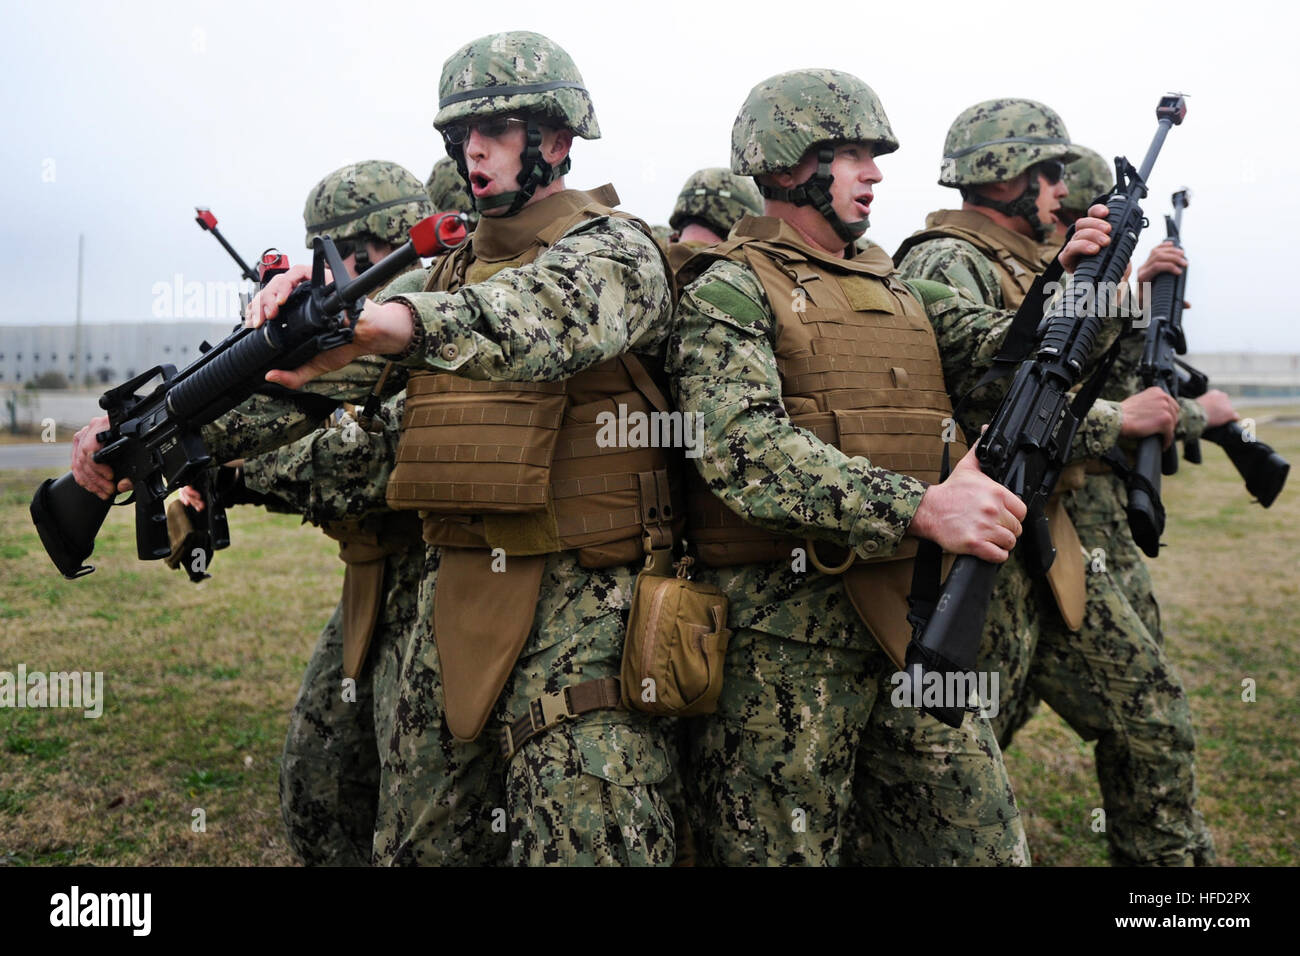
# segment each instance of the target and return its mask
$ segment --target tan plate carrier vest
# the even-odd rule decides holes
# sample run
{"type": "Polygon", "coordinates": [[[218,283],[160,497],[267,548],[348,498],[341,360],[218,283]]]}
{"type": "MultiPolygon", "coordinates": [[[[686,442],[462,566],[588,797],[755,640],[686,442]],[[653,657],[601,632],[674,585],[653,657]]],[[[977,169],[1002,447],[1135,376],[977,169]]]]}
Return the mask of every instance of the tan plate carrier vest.
{"type": "MultiPolygon", "coordinates": [[[[700,270],[712,259],[725,257],[746,265],[758,276],[777,322],[775,354],[781,378],[783,403],[793,423],[849,455],[865,457],[874,465],[933,483],[939,481],[945,434],[952,438],[949,463],[954,466],[967,449],[960,429],[955,427],[934,331],[922,305],[895,273],[891,259],[877,246],[849,261],[814,252],[777,218],[746,217],[737,226],[732,239],[702,254],[700,270]]],[[[918,540],[905,537],[893,556],[879,559],[856,559],[843,573],[844,585],[856,610],[884,649],[901,669],[911,632],[906,613],[918,540]]],[[[688,527],[703,562],[715,566],[792,560],[793,548],[812,548],[814,543],[768,533],[737,516],[696,478],[688,485],[688,527]]]]}
{"type": "MultiPolygon", "coordinates": [[[[1056,252],[996,223],[980,213],[966,210],[940,210],[927,215],[926,228],[905,239],[893,256],[899,263],[910,249],[927,241],[943,238],[955,238],[968,242],[984,255],[997,274],[1002,293],[1004,309],[1015,310],[1019,308],[1038,274],[1046,269],[1056,252]]],[[[1086,573],[1081,542],[1063,503],[1063,494],[1083,487],[1087,462],[1079,462],[1065,467],[1045,508],[1056,557],[1046,577],[1063,619],[1071,631],[1078,631],[1082,628],[1086,599],[1086,573]]]]}
{"type": "MultiPolygon", "coordinates": [[[[681,511],[677,452],[661,448],[600,447],[598,413],[667,412],[671,406],[637,357],[624,353],[559,382],[488,382],[442,373],[412,371],[396,465],[386,492],[391,508],[421,510],[424,540],[442,549],[434,600],[434,629],[442,667],[448,727],[457,739],[473,740],[479,735],[532,627],[546,555],[573,550],[583,567],[602,568],[640,562],[650,549],[666,547],[681,511]]],[[[619,200],[611,185],[589,191],[565,190],[529,206],[510,218],[483,217],[468,245],[442,258],[432,271],[425,291],[452,291],[484,281],[504,269],[524,266],[581,221],[610,215],[629,220],[651,235],[643,222],[611,208],[619,200]]]]}

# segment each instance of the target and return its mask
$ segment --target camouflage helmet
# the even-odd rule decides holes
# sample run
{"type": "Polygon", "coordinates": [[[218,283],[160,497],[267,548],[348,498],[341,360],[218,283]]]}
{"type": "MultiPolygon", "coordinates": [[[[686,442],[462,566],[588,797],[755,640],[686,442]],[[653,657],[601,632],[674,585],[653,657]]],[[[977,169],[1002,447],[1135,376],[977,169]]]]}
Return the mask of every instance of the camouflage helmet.
{"type": "Polygon", "coordinates": [[[692,219],[699,219],[719,235],[725,237],[736,223],[747,214],[761,216],[763,207],[761,194],[751,179],[737,176],[725,168],[715,167],[700,170],[692,174],[683,186],[669,220],[672,229],[679,232],[692,219]]]}
{"type": "Polygon", "coordinates": [[[797,165],[809,148],[817,144],[840,141],[873,143],[876,156],[895,151],[899,145],[877,96],[866,83],[848,73],[823,69],[808,69],[779,74],[762,81],[751,90],[732,127],[731,170],[738,175],[755,176],[785,170],[797,165]]]}
{"type": "Polygon", "coordinates": [[[878,98],[865,83],[853,75],[833,70],[813,69],[782,73],[763,81],[751,90],[732,127],[731,170],[739,175],[759,176],[795,167],[812,147],[819,147],[817,169],[805,182],[786,188],[759,182],[762,197],[815,208],[844,242],[853,244],[869,226],[866,218],[846,223],[833,209],[831,165],[834,157],[833,144],[845,142],[869,142],[877,156],[896,150],[899,146],[878,98]]]}
{"type": "Polygon", "coordinates": [[[452,158],[444,156],[436,161],[424,187],[435,210],[439,212],[455,211],[467,213],[472,220],[477,218],[473,203],[455,162],[452,158]]]}
{"type": "Polygon", "coordinates": [[[327,235],[338,241],[370,233],[390,245],[398,246],[405,242],[410,228],[434,211],[419,179],[400,165],[386,161],[370,160],[344,166],[323,178],[309,193],[304,210],[306,245],[311,248],[314,237],[327,235]]]}
{"type": "Polygon", "coordinates": [[[1071,148],[1078,155],[1065,166],[1064,181],[1069,191],[1061,203],[1063,209],[1082,215],[1094,199],[1110,192],[1114,184],[1113,169],[1099,153],[1076,144],[1071,148]]]}
{"type": "Polygon", "coordinates": [[[481,37],[458,50],[444,62],[439,87],[439,108],[433,123],[440,132],[450,124],[476,117],[507,113],[519,113],[544,116],[585,139],[599,139],[600,131],[584,81],[570,55],[551,40],[537,33],[517,31],[481,37]]]}
{"type": "Polygon", "coordinates": [[[950,126],[945,141],[939,184],[951,187],[982,185],[1003,182],[1013,179],[1037,163],[1054,159],[1067,163],[1075,157],[1065,124],[1057,113],[1043,104],[1027,99],[1002,98],[981,102],[962,111],[950,126]]]}

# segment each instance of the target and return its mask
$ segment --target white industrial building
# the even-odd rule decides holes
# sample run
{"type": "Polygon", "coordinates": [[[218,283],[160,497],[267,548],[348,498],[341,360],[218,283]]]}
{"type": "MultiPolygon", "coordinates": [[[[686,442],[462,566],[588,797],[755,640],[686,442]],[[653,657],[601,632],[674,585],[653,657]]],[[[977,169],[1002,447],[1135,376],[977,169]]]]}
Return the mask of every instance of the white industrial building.
{"type": "Polygon", "coordinates": [[[156,365],[169,363],[181,368],[199,356],[199,344],[205,340],[215,345],[236,326],[233,320],[220,321],[128,322],[82,325],[80,330],[82,363],[77,365],[77,329],[74,325],[20,326],[0,326],[0,387],[22,385],[49,371],[61,372],[70,384],[76,385],[90,379],[90,388],[118,384],[156,365]]]}

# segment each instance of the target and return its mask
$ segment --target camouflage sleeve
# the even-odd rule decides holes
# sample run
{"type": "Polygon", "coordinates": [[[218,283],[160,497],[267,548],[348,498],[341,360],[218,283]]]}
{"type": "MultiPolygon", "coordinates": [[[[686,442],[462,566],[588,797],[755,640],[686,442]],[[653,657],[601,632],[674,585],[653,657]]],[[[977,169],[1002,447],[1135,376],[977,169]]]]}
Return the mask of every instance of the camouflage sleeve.
{"type": "Polygon", "coordinates": [[[666,355],[677,403],[684,412],[702,414],[704,448],[695,461],[708,487],[734,512],[769,531],[826,539],[855,549],[863,557],[892,554],[905,534],[927,485],[903,474],[873,467],[865,458],[849,456],[792,423],[784,407],[775,354],[775,321],[756,276],[741,264],[720,261],[684,290],[666,355]]]}
{"type": "MultiPolygon", "coordinates": [[[[295,441],[321,425],[322,416],[286,398],[255,394],[231,411],[201,429],[202,438],[214,461],[221,463],[263,454],[295,441]]],[[[378,380],[388,362],[377,356],[363,356],[344,368],[324,375],[306,385],[301,391],[327,397],[339,404],[346,402],[362,404],[378,380]]],[[[395,365],[385,384],[384,395],[391,395],[404,389],[408,370],[395,365]]]]}
{"type": "Polygon", "coordinates": [[[656,243],[627,220],[603,216],[578,224],[527,266],[503,270],[488,279],[452,293],[407,293],[392,298],[409,306],[427,330],[423,350],[404,361],[409,366],[476,379],[498,381],[558,381],[628,350],[658,354],[668,333],[672,307],[671,283],[656,243]]]}
{"type": "Polygon", "coordinates": [[[1116,445],[1119,440],[1123,417],[1119,402],[1098,398],[1080,424],[1070,451],[1071,462],[1091,458],[1097,458],[1116,445]]]}
{"type": "Polygon", "coordinates": [[[383,302],[400,295],[422,292],[423,288],[427,283],[431,269],[415,269],[400,274],[395,278],[378,294],[374,297],[376,301],[383,302]]]}
{"type": "Polygon", "coordinates": [[[996,274],[985,255],[968,242],[953,238],[939,238],[926,241],[910,249],[898,267],[899,274],[906,279],[924,279],[963,290],[977,303],[1000,309],[1004,307],[1001,287],[996,274]]]}
{"type": "Polygon", "coordinates": [[[396,448],[405,398],[404,393],[377,409],[373,431],[365,430],[347,413],[339,423],[319,429],[283,448],[248,460],[244,467],[244,481],[250,490],[273,495],[291,505],[294,511],[316,524],[360,517],[371,512],[386,510],[385,489],[396,455],[396,448]]]}
{"type": "MultiPolygon", "coordinates": [[[[906,284],[923,304],[936,336],[942,360],[945,383],[954,407],[992,366],[1014,314],[979,304],[970,298],[964,290],[927,280],[907,280],[906,284]]],[[[987,414],[980,423],[986,422],[996,408],[1009,381],[1005,380],[984,389],[971,401],[987,408],[987,414]]]]}
{"type": "Polygon", "coordinates": [[[1180,412],[1179,420],[1176,430],[1176,437],[1180,440],[1199,439],[1208,425],[1208,418],[1204,407],[1198,400],[1186,398],[1179,398],[1180,412]]]}
{"type": "MultiPolygon", "coordinates": [[[[202,437],[214,461],[221,463],[263,454],[294,442],[322,424],[320,417],[287,398],[259,395],[252,396],[239,406],[202,429],[202,437]]],[[[339,404],[347,402],[362,404],[389,363],[380,356],[363,356],[344,368],[324,375],[304,386],[301,391],[334,399],[339,404]]],[[[409,269],[393,279],[375,298],[380,301],[391,295],[423,288],[430,271],[426,269],[409,269]]],[[[408,370],[395,364],[390,371],[382,394],[387,398],[405,389],[408,370]]]]}

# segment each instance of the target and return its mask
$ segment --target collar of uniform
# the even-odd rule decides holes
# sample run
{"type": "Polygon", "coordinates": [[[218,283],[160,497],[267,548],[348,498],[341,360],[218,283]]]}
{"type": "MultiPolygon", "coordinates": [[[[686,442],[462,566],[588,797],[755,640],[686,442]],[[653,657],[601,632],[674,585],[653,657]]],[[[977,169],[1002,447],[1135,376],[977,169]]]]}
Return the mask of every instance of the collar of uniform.
{"type": "Polygon", "coordinates": [[[579,210],[593,203],[611,207],[618,205],[619,199],[613,185],[606,184],[591,190],[564,190],[526,206],[513,216],[503,217],[481,216],[473,233],[471,241],[475,259],[489,262],[513,259],[537,242],[539,234],[551,223],[571,216],[579,210]]]}
{"type": "Polygon", "coordinates": [[[1058,249],[1040,244],[1033,238],[1016,232],[999,225],[987,216],[975,211],[945,209],[930,213],[926,218],[926,229],[933,229],[948,226],[957,227],[986,236],[994,246],[1004,249],[1028,266],[1040,272],[1055,256],[1058,249]]]}
{"type": "Polygon", "coordinates": [[[751,238],[796,253],[798,258],[816,261],[837,271],[864,274],[884,278],[894,272],[893,261],[878,245],[861,252],[848,248],[855,253],[853,258],[835,256],[812,246],[787,222],[777,217],[758,217],[746,215],[733,228],[729,238],[751,238]]]}

